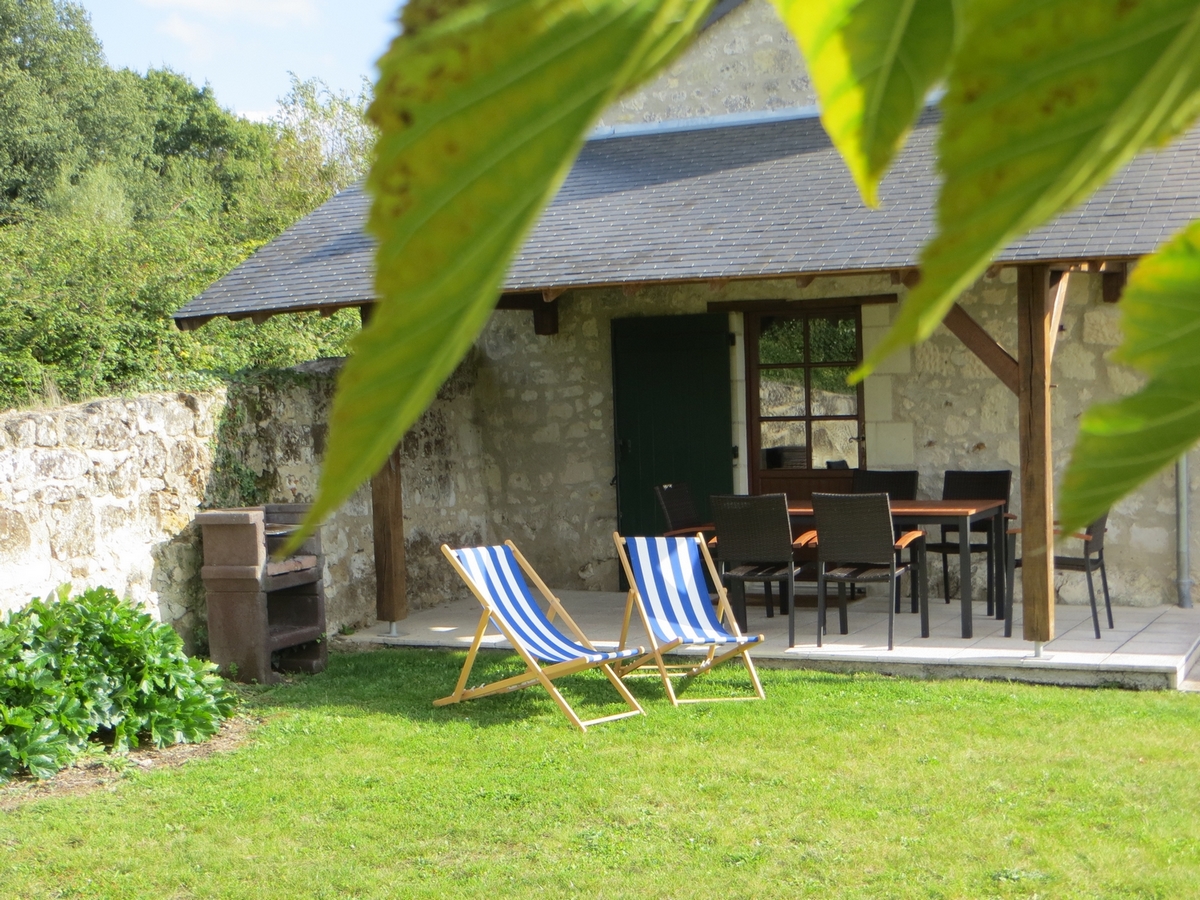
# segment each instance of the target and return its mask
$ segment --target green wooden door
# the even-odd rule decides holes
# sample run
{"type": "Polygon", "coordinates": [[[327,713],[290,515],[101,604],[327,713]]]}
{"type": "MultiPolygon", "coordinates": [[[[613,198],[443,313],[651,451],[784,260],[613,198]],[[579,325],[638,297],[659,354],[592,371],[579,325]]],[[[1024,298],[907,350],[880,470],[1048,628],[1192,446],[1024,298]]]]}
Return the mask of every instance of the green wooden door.
{"type": "Polygon", "coordinates": [[[623,535],[661,534],[666,524],[652,489],[656,484],[688,482],[701,517],[709,521],[709,495],[732,493],[731,383],[728,317],[724,314],[690,315],[613,319],[612,324],[618,523],[623,535]]]}

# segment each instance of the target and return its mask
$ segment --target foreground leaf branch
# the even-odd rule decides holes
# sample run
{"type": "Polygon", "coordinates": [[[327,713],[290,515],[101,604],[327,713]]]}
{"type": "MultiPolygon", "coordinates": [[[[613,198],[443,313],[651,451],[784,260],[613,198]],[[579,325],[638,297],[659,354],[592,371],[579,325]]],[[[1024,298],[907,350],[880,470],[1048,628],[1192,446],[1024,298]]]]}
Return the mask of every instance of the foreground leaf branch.
{"type": "Polygon", "coordinates": [[[1069,468],[1064,478],[1059,512],[1065,529],[1074,530],[1095,519],[1122,497],[1152,477],[1200,440],[1200,222],[1194,223],[1157,253],[1141,261],[1131,277],[1121,304],[1125,341],[1112,358],[1135,368],[1151,378],[1140,392],[1117,402],[1093,406],[1083,417],[1069,468]]]}
{"type": "Polygon", "coordinates": [[[593,121],[620,93],[659,69],[694,35],[712,4],[685,0],[495,0],[468,4],[437,19],[426,5],[405,9],[405,30],[381,60],[381,76],[370,115],[380,130],[376,161],[367,184],[374,199],[368,227],[378,238],[375,311],[340,379],[320,492],[308,521],[318,522],[377,471],[468,350],[490,316],[512,256],[565,177],[593,121]]]}
{"type": "Polygon", "coordinates": [[[867,206],[878,206],[878,185],[923,109],[927,94],[945,74],[954,41],[954,17],[952,0],[774,0],[781,17],[796,36],[820,101],[822,123],[845,161],[867,206]]]}
{"type": "Polygon", "coordinates": [[[1141,150],[1169,139],[1190,126],[1200,108],[1200,5],[1193,0],[1162,0],[1133,4],[1120,0],[1060,0],[1014,3],[1009,0],[980,0],[962,5],[961,38],[951,61],[937,156],[944,180],[938,203],[939,234],[921,253],[921,283],[909,294],[892,329],[854,376],[860,380],[896,349],[927,339],[959,296],[1012,241],[1082,201],[1141,150]]]}

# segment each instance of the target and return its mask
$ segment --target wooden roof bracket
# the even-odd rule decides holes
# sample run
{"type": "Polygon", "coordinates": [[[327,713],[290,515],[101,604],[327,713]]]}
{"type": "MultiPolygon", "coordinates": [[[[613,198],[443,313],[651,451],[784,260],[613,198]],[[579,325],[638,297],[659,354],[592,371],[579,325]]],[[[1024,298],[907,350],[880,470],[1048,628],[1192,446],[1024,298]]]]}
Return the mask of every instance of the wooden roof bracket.
{"type": "Polygon", "coordinates": [[[1017,361],[999,344],[956,302],[950,310],[944,320],[946,327],[994,373],[1000,381],[1016,395],[1019,391],[1019,371],[1017,361]]]}

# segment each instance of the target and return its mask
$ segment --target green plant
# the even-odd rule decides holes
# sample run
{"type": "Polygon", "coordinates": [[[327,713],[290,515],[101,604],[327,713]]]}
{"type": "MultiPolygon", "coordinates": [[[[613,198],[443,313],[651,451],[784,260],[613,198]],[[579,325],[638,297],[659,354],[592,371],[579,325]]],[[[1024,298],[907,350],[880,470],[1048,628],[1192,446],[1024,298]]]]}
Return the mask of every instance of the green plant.
{"type": "MultiPolygon", "coordinates": [[[[402,10],[402,32],[385,55],[371,115],[381,134],[368,185],[374,196],[370,228],[378,238],[376,310],[343,373],[334,405],[322,484],[310,522],[332,511],[381,465],[468,348],[490,313],[510,259],[575,158],[586,131],[606,104],[658,70],[690,42],[712,5],[711,0],[410,0],[402,10]]],[[[942,179],[937,212],[940,232],[921,252],[921,282],[909,295],[890,332],[854,377],[862,377],[892,350],[928,338],[957,298],[1010,242],[1082,201],[1137,153],[1169,141],[1191,126],[1200,110],[1200,4],[1194,0],[966,0],[775,0],[776,8],[801,45],[822,109],[822,121],[869,204],[934,88],[944,86],[938,156],[942,179]]],[[[1125,356],[1153,378],[1147,390],[1118,406],[1095,409],[1082,423],[1080,449],[1064,482],[1063,527],[1083,524],[1200,437],[1200,399],[1190,370],[1200,345],[1191,324],[1200,294],[1200,268],[1191,263],[1192,234],[1135,272],[1125,306],[1126,321],[1183,337],[1178,347],[1130,346],[1125,356]],[[1147,441],[1164,450],[1143,455],[1147,441]]]]}
{"type": "Polygon", "coordinates": [[[0,625],[0,782],[24,771],[38,778],[48,778],[82,752],[91,740],[101,740],[121,751],[144,739],[157,746],[203,740],[213,735],[234,707],[235,698],[228,692],[212,664],[187,657],[176,632],[102,586],[69,598],[66,589],[7,615],[0,625]]]}

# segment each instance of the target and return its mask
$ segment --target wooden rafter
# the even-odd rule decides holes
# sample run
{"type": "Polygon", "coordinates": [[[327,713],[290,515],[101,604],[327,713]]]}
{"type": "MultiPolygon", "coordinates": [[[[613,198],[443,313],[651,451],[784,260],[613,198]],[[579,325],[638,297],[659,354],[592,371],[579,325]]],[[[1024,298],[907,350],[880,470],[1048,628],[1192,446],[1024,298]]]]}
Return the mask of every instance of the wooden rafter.
{"type": "Polygon", "coordinates": [[[1019,383],[1018,362],[980,325],[957,303],[951,308],[944,321],[945,326],[969,349],[1015,394],[1019,394],[1019,383]]]}

